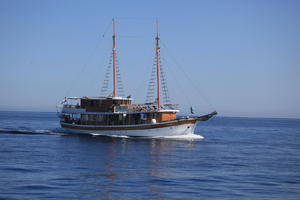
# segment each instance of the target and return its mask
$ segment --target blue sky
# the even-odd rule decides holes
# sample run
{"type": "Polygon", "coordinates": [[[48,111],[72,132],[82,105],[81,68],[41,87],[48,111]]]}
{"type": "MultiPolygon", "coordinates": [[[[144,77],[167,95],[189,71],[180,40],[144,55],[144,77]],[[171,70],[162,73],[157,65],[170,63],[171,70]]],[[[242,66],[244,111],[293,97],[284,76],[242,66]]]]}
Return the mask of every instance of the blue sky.
{"type": "Polygon", "coordinates": [[[162,47],[162,63],[166,72],[171,99],[186,113],[191,104],[200,115],[215,109],[223,116],[276,117],[292,117],[300,118],[300,11],[300,0],[255,0],[249,1],[235,0],[179,1],[173,0],[155,1],[94,1],[90,0],[80,1],[55,0],[33,1],[0,0],[0,110],[16,110],[55,111],[55,106],[64,96],[99,95],[107,66],[111,50],[111,32],[109,24],[113,16],[116,18],[117,24],[118,59],[126,94],[131,94],[137,103],[144,102],[154,56],[155,19],[159,18],[162,47]]]}

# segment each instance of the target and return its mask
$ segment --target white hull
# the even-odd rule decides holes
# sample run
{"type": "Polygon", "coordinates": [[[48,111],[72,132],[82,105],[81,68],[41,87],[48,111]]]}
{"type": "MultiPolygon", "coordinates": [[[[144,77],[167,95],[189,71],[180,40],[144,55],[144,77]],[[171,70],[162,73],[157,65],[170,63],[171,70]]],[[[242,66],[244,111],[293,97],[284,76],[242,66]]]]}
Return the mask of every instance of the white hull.
{"type": "Polygon", "coordinates": [[[68,128],[64,128],[67,132],[71,133],[82,134],[97,134],[111,136],[120,136],[147,137],[158,137],[173,136],[186,135],[193,134],[197,123],[193,123],[195,124],[184,124],[175,126],[171,126],[158,128],[145,129],[127,130],[84,130],[68,128]]]}

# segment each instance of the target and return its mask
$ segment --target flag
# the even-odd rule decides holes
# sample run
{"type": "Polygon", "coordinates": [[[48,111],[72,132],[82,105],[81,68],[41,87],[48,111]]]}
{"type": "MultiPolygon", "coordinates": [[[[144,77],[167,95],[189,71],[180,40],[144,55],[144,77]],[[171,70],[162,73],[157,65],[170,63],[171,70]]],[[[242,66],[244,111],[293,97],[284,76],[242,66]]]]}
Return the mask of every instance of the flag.
{"type": "Polygon", "coordinates": [[[194,110],[192,106],[191,105],[190,110],[191,114],[194,114],[194,110]]]}

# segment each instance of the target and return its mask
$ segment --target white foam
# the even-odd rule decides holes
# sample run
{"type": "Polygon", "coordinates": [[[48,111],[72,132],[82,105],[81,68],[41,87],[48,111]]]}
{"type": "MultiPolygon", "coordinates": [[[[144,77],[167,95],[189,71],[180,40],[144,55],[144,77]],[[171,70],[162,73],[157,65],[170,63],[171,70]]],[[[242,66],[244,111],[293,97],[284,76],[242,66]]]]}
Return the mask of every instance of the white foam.
{"type": "MultiPolygon", "coordinates": [[[[188,135],[184,135],[168,136],[157,136],[142,137],[140,138],[158,139],[166,139],[183,140],[199,140],[204,138],[203,136],[195,134],[186,134],[188,135]]],[[[109,135],[97,133],[91,133],[92,136],[105,136],[109,137],[124,138],[131,138],[130,136],[114,135],[109,135]]]]}
{"type": "Polygon", "coordinates": [[[61,135],[67,135],[67,133],[63,132],[59,132],[54,130],[50,130],[38,129],[39,130],[35,130],[28,132],[31,133],[29,132],[40,134],[46,134],[61,135]]]}
{"type": "Polygon", "coordinates": [[[57,134],[57,133],[50,130],[39,129],[35,130],[27,129],[5,129],[1,128],[0,131],[1,132],[15,133],[28,134],[57,134]]]}
{"type": "MultiPolygon", "coordinates": [[[[26,133],[31,134],[29,133],[38,134],[45,134],[64,135],[68,135],[71,134],[60,130],[50,130],[40,129],[34,130],[18,129],[14,130],[2,128],[0,128],[0,132],[11,132],[26,133]]],[[[165,139],[184,140],[199,140],[204,138],[203,136],[195,134],[188,134],[184,135],[168,136],[154,136],[142,137],[140,138],[159,139],[165,139]]],[[[95,136],[103,136],[119,138],[131,138],[130,136],[120,135],[109,135],[97,133],[90,133],[90,135],[95,136]]]]}
{"type": "Polygon", "coordinates": [[[183,135],[169,136],[165,136],[151,137],[154,138],[158,138],[169,139],[184,140],[199,140],[204,138],[203,136],[195,134],[186,134],[188,135],[183,135]]]}
{"type": "Polygon", "coordinates": [[[91,133],[92,136],[106,136],[110,137],[123,138],[129,138],[129,136],[113,135],[108,135],[96,133],[91,133]]]}
{"type": "Polygon", "coordinates": [[[49,130],[39,129],[37,130],[36,130],[31,131],[35,133],[39,133],[43,134],[44,133],[48,134],[53,133],[53,132],[49,130]]]}

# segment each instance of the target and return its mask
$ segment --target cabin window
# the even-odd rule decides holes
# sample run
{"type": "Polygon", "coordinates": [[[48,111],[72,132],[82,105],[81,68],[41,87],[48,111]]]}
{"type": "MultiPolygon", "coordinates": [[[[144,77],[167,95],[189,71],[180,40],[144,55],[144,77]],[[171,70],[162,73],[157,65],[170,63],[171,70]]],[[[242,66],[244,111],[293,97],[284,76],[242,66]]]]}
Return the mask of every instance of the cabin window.
{"type": "Polygon", "coordinates": [[[123,120],[122,115],[119,115],[118,117],[121,122],[122,118],[123,120]]]}
{"type": "Polygon", "coordinates": [[[147,120],[147,114],[145,113],[141,113],[141,120],[147,120]]]}
{"type": "Polygon", "coordinates": [[[97,101],[95,100],[91,100],[90,103],[91,108],[92,107],[97,106],[97,101]]]}
{"type": "Polygon", "coordinates": [[[128,106],[116,106],[116,112],[128,111],[129,107],[128,109],[128,106]]]}
{"type": "Polygon", "coordinates": [[[88,115],[88,121],[96,121],[97,119],[97,115],[88,115]]]}
{"type": "Polygon", "coordinates": [[[97,121],[103,121],[103,115],[97,115],[97,121]]]}
{"type": "Polygon", "coordinates": [[[88,121],[88,115],[84,114],[83,115],[82,113],[81,118],[83,121],[88,121]]]}

